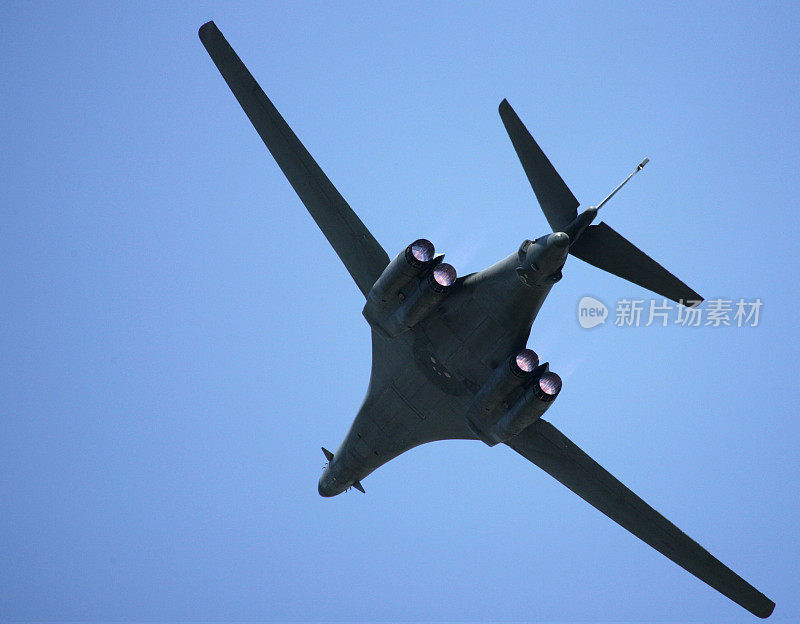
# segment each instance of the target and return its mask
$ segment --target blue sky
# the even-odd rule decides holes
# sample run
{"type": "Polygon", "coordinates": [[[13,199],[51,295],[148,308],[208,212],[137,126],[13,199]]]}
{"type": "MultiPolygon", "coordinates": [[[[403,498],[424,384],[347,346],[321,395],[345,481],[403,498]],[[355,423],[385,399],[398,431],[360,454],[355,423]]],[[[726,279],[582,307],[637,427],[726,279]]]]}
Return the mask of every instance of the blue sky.
{"type": "Polygon", "coordinates": [[[616,476],[776,602],[775,622],[800,619],[798,514],[800,510],[797,401],[798,139],[798,8],[792,4],[509,4],[232,3],[6,3],[1,28],[0,171],[0,620],[34,620],[753,621],[753,617],[646,546],[508,449],[457,440],[420,447],[387,464],[364,481],[365,490],[323,500],[315,489],[324,462],[319,446],[337,447],[364,397],[370,364],[362,297],[266,151],[196,37],[198,25],[213,18],[342,194],[391,255],[424,235],[464,274],[486,267],[548,229],[496,113],[506,96],[584,206],[597,202],[647,154],[653,162],[604,209],[603,219],[708,298],[763,300],[759,327],[579,327],[576,304],[587,293],[613,306],[621,298],[649,298],[648,292],[572,259],[534,326],[529,345],[564,378],[564,390],[547,417],[616,476]]]}

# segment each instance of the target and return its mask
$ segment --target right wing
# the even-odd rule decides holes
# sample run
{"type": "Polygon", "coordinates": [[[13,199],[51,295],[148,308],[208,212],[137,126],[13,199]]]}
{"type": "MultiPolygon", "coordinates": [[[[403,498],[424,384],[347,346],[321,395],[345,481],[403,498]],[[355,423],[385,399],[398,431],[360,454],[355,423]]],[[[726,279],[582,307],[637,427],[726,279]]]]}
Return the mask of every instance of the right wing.
{"type": "Polygon", "coordinates": [[[510,447],[541,468],[600,511],[676,563],[758,617],[765,618],[771,614],[776,604],[718,560],[635,494],[573,443],[549,422],[540,419],[535,424],[507,442],[510,447]]]}
{"type": "Polygon", "coordinates": [[[199,36],[212,59],[251,122],[303,203],[348,270],[362,293],[366,295],[389,262],[388,255],[339,193],[293,132],[213,22],[208,22],[199,29],[199,36]]]}

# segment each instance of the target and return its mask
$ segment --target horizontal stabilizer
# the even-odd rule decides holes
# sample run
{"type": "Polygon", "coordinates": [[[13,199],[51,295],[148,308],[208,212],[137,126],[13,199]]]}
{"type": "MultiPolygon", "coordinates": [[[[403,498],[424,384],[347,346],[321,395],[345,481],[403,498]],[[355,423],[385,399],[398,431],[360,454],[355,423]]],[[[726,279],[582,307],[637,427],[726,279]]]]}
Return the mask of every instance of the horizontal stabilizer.
{"type": "Polygon", "coordinates": [[[698,305],[704,298],[603,222],[589,226],[577,240],[570,246],[570,254],[590,264],[667,298],[691,307],[698,305]]]}
{"type": "Polygon", "coordinates": [[[499,106],[499,113],[520,161],[548,222],[554,231],[563,231],[565,227],[575,219],[579,203],[556,170],[505,98],[499,106]]]}
{"type": "Polygon", "coordinates": [[[328,450],[323,447],[321,447],[323,453],[328,461],[329,461],[333,460],[334,454],[328,450]]]}
{"type": "Polygon", "coordinates": [[[363,487],[360,482],[361,481],[355,481],[352,486],[353,487],[362,493],[365,493],[365,491],[363,487]]]}

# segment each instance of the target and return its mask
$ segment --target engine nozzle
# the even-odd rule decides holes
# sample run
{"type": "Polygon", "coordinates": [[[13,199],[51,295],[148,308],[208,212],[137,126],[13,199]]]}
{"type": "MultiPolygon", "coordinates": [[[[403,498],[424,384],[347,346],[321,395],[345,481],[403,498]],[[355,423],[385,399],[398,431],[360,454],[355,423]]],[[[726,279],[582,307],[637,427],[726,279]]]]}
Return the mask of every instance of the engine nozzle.
{"type": "Polygon", "coordinates": [[[457,277],[457,273],[454,267],[447,263],[442,262],[435,267],[430,274],[431,284],[438,292],[452,285],[455,281],[457,277]]]}
{"type": "Polygon", "coordinates": [[[547,371],[542,374],[534,385],[534,391],[537,397],[543,401],[550,402],[554,400],[561,390],[562,384],[560,376],[553,372],[547,371]]]}
{"type": "Polygon", "coordinates": [[[529,349],[524,349],[518,353],[512,362],[512,371],[518,376],[525,376],[535,370],[539,363],[538,355],[533,351],[529,349]]]}
{"type": "Polygon", "coordinates": [[[405,252],[407,261],[414,266],[421,266],[429,262],[434,257],[435,249],[434,245],[428,239],[418,239],[406,248],[405,252]]]}

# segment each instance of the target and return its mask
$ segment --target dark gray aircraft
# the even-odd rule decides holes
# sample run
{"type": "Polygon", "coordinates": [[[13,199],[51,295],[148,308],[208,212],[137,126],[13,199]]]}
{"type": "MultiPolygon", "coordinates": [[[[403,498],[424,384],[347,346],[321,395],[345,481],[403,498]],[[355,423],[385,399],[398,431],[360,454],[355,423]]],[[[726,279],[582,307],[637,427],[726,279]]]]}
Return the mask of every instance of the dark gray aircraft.
{"type": "Polygon", "coordinates": [[[300,142],[212,21],[199,28],[200,39],[259,135],[367,300],[363,311],[372,333],[372,370],[366,397],[345,439],[335,454],[323,448],[328,463],[318,483],[319,494],[330,498],[352,487],[364,492],[361,481],[380,466],[413,447],[436,440],[473,438],[492,446],[502,442],[545,471],[617,523],[691,573],[760,618],[772,614],[774,603],[696,543],[599,465],[550,423],[541,418],[559,394],[562,380],[526,346],[533,321],[554,284],[558,282],[569,254],[684,305],[699,305],[701,297],[606,224],[591,225],[600,207],[648,162],[646,158],[600,205],[578,212],[579,203],[505,99],[499,106],[500,116],[553,233],[525,241],[511,255],[483,271],[460,277],[426,239],[416,240],[391,260],[300,142]]]}

